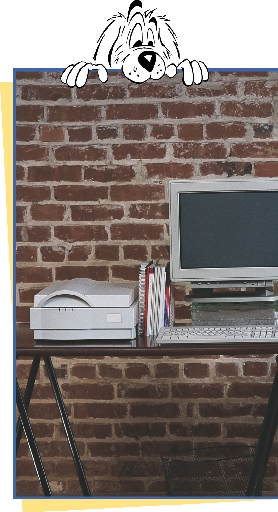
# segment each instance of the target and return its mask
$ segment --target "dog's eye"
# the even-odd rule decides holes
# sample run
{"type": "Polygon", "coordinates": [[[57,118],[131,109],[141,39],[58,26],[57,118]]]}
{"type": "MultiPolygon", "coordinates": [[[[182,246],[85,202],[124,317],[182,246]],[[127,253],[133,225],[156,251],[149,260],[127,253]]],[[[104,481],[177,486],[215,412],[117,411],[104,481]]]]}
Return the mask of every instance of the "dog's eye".
{"type": "Polygon", "coordinates": [[[143,42],[143,34],[141,25],[137,23],[134,27],[131,34],[129,43],[130,47],[137,47],[142,46],[143,42]]]}
{"type": "Polygon", "coordinates": [[[148,29],[147,38],[148,42],[148,46],[154,46],[154,34],[152,30],[150,29],[148,29]]]}

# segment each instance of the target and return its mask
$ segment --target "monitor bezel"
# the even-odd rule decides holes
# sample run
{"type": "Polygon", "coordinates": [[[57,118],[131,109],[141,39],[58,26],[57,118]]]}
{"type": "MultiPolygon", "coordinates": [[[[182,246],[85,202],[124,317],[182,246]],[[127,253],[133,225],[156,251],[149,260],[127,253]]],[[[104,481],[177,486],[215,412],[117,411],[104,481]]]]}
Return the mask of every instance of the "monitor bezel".
{"type": "Polygon", "coordinates": [[[181,193],[208,192],[230,192],[253,191],[278,191],[278,178],[253,178],[223,178],[217,179],[173,180],[169,181],[169,224],[170,246],[170,279],[174,282],[188,282],[200,286],[214,286],[218,283],[228,283],[233,283],[234,286],[247,286],[251,284],[254,286],[262,286],[267,282],[278,280],[278,267],[236,267],[228,268],[224,267],[218,268],[194,268],[187,269],[181,268],[180,255],[180,232],[179,209],[179,197],[181,193]]]}

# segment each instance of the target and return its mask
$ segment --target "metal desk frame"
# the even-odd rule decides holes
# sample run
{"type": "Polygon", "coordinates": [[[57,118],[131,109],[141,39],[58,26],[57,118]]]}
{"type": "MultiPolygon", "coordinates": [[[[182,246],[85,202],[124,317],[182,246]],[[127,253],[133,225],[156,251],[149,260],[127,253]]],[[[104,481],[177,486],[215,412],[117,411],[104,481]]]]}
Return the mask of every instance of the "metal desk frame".
{"type": "MultiPolygon", "coordinates": [[[[59,385],[50,356],[78,357],[109,356],[123,357],[128,356],[183,356],[220,354],[233,355],[250,354],[250,343],[230,343],[204,345],[200,344],[192,344],[160,347],[154,346],[153,340],[149,339],[137,338],[136,347],[115,348],[111,347],[95,347],[88,341],[82,345],[57,342],[51,342],[39,345],[34,343],[33,333],[30,329],[28,324],[21,324],[17,326],[16,344],[16,354],[17,358],[24,356],[33,358],[25,393],[23,398],[16,378],[16,400],[19,413],[16,435],[16,451],[18,450],[23,430],[26,437],[35,468],[45,496],[52,496],[51,490],[29,418],[28,409],[41,359],[43,358],[47,369],[48,375],[59,411],[84,497],[91,494],[84,470],[75,441],[59,385]]],[[[262,484],[278,422],[278,367],[274,378],[264,419],[262,424],[252,467],[246,491],[246,496],[260,496],[262,491],[262,484]]],[[[260,342],[252,343],[252,354],[271,354],[278,353],[278,343],[260,342]]],[[[278,355],[275,360],[278,364],[278,355]]]]}

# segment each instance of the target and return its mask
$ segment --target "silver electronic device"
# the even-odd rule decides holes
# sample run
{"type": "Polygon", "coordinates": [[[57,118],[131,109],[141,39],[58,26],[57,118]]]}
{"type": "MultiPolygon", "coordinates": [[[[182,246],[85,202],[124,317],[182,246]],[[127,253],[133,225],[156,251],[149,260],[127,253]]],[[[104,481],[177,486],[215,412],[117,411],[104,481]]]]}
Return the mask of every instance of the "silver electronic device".
{"type": "Polygon", "coordinates": [[[34,330],[34,340],[131,340],[136,338],[136,328],[138,321],[138,286],[126,283],[115,283],[99,282],[85,278],[78,278],[63,282],[52,283],[34,296],[34,307],[30,307],[30,328],[34,330]]]}
{"type": "Polygon", "coordinates": [[[238,326],[194,326],[190,325],[188,326],[182,326],[161,328],[157,337],[156,340],[157,345],[185,344],[188,343],[223,343],[248,342],[254,343],[255,341],[278,342],[278,326],[269,325],[263,326],[262,325],[246,326],[242,325],[238,326]]]}

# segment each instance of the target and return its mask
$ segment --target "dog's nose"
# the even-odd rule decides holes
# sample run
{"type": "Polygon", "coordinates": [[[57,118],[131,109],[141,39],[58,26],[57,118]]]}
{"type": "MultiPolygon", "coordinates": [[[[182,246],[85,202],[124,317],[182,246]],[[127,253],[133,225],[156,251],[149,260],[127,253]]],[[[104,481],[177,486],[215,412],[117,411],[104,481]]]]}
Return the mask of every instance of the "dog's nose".
{"type": "Polygon", "coordinates": [[[156,59],[156,53],[152,51],[144,51],[139,55],[138,60],[139,64],[145,69],[149,72],[153,72],[152,71],[155,65],[156,59]]]}

